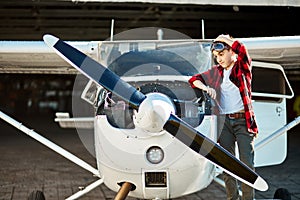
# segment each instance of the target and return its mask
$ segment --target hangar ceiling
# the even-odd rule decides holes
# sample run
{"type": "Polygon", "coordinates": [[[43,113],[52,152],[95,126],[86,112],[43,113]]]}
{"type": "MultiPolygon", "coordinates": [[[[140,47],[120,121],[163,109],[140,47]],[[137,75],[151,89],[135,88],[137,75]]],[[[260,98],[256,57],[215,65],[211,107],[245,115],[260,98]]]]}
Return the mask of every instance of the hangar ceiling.
{"type": "Polygon", "coordinates": [[[107,39],[110,35],[111,19],[115,20],[114,33],[118,33],[132,28],[149,27],[162,27],[176,30],[185,34],[195,39],[201,38],[202,25],[201,20],[204,19],[205,35],[206,38],[213,38],[221,33],[229,33],[236,37],[276,36],[283,35],[300,35],[300,27],[295,24],[294,20],[300,18],[300,7],[274,6],[227,6],[179,4],[181,5],[169,4],[135,3],[83,2],[75,1],[36,0],[8,0],[0,2],[0,40],[41,40],[44,33],[52,33],[66,40],[102,40],[107,39]]]}

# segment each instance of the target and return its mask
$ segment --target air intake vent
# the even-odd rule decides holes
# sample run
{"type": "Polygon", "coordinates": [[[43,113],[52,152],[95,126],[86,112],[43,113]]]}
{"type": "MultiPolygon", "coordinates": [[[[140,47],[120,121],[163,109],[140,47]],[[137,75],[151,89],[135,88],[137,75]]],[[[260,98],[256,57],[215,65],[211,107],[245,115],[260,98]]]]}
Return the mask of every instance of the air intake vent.
{"type": "Polygon", "coordinates": [[[167,173],[165,172],[145,172],[145,186],[148,187],[167,187],[167,173]]]}

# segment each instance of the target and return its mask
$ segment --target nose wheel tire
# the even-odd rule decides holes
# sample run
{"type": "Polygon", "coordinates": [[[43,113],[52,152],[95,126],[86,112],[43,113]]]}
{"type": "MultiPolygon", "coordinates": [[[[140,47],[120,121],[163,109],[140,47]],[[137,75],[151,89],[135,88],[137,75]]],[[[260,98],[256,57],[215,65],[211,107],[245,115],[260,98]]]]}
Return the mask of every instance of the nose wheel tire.
{"type": "Polygon", "coordinates": [[[28,199],[29,200],[45,200],[45,197],[43,192],[38,190],[34,190],[36,191],[32,191],[29,196],[28,199]]]}

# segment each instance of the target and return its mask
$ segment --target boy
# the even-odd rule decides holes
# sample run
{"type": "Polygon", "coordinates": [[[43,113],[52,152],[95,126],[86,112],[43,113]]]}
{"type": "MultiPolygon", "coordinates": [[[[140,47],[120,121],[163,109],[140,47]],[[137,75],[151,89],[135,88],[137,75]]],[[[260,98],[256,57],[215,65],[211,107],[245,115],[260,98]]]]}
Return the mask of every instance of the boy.
{"type": "MultiPolygon", "coordinates": [[[[223,126],[219,140],[221,146],[230,152],[231,154],[235,155],[235,141],[238,144],[240,160],[254,170],[254,149],[253,145],[254,139],[258,132],[257,126],[251,101],[251,82],[252,78],[251,67],[251,61],[246,48],[243,44],[238,41],[233,39],[231,36],[221,34],[213,42],[211,46],[211,50],[218,64],[214,66],[209,70],[201,74],[197,74],[192,77],[189,82],[193,88],[198,88],[205,91],[216,101],[219,108],[219,114],[225,118],[224,126],[223,126]]],[[[225,173],[224,178],[226,188],[227,200],[234,200],[239,199],[237,180],[225,173]]],[[[242,183],[241,187],[243,192],[242,199],[245,200],[249,200],[254,198],[254,190],[249,186],[242,183]]]]}

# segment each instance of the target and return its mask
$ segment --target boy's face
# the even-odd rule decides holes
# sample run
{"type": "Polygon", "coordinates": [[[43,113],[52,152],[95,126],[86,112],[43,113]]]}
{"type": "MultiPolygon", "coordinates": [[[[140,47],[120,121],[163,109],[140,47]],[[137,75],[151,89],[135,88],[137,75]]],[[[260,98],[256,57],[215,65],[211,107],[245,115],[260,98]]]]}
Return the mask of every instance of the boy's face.
{"type": "Polygon", "coordinates": [[[235,58],[235,53],[233,52],[231,48],[229,49],[225,49],[221,51],[214,50],[212,51],[213,55],[218,63],[219,64],[225,69],[227,69],[233,65],[236,59],[235,58]]]}

